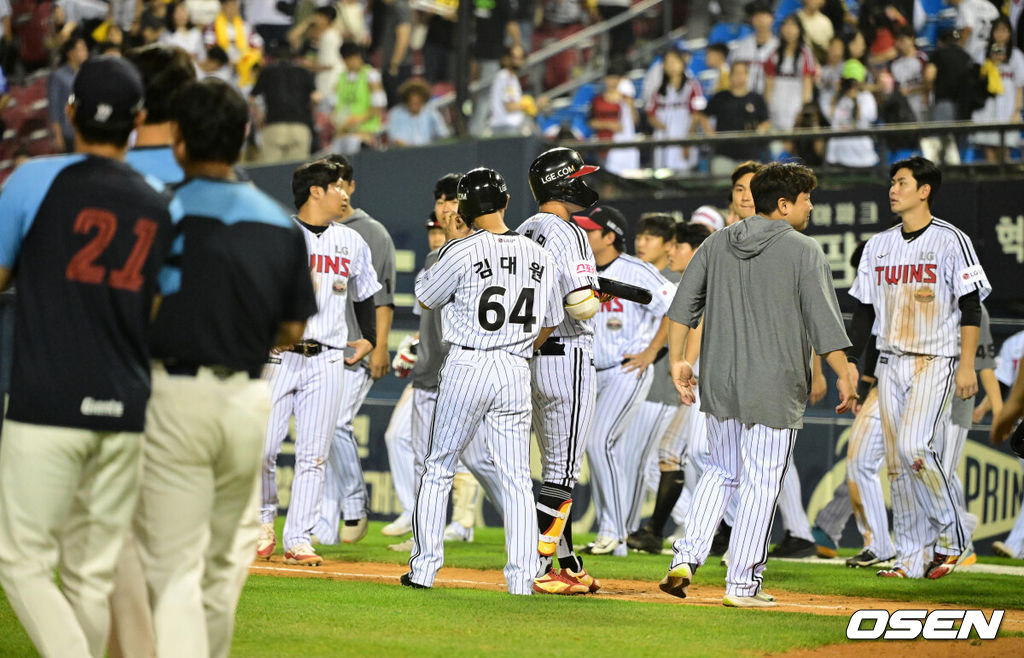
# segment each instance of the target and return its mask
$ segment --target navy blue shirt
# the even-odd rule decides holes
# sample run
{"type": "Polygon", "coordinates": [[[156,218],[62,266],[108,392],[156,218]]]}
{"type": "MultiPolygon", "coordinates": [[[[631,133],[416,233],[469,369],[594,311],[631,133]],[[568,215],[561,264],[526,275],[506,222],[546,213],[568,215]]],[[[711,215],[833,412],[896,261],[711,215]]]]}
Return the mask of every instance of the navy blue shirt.
{"type": "Polygon", "coordinates": [[[180,216],[176,203],[158,180],[141,175],[125,163],[100,157],[77,154],[29,160],[15,171],[0,194],[0,265],[15,272],[17,287],[13,369],[7,419],[21,422],[102,431],[142,431],[150,388],[146,333],[159,271],[170,243],[173,223],[180,216]]]}
{"type": "Polygon", "coordinates": [[[163,298],[151,330],[152,355],[168,364],[222,366],[258,375],[273,345],[282,321],[304,321],[317,311],[305,244],[299,228],[277,202],[248,183],[199,178],[186,181],[177,188],[176,197],[184,212],[167,264],[159,276],[163,298]]]}

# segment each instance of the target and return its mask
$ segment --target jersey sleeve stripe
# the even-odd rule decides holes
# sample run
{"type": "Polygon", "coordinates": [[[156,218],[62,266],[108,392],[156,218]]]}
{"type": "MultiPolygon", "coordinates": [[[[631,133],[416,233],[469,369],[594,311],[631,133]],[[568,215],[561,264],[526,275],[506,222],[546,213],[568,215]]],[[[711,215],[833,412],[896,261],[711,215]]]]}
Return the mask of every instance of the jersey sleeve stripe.
{"type": "Polygon", "coordinates": [[[970,266],[977,265],[977,260],[972,257],[971,250],[967,244],[966,237],[961,231],[941,220],[934,220],[941,223],[936,224],[937,228],[941,228],[951,232],[959,244],[965,263],[970,266]]]}

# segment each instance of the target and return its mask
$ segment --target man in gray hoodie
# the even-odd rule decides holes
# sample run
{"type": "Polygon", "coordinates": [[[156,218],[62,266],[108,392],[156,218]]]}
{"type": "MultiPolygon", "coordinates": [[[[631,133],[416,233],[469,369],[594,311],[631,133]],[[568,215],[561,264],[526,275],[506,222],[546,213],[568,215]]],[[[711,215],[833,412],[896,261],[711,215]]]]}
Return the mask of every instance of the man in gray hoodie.
{"type": "Polygon", "coordinates": [[[707,414],[711,455],[694,493],[693,505],[685,517],[686,536],[674,543],[671,569],[659,585],[664,592],[683,598],[697,567],[703,563],[730,498],[738,492],[739,503],[728,552],[730,557],[724,605],[734,607],[770,607],[775,598],[760,590],[776,503],[810,391],[812,349],[823,357],[837,374],[840,403],[835,412],[844,414],[855,401],[856,380],[844,357],[844,349],[850,345],[839,310],[828,263],[816,241],[799,233],[807,227],[811,210],[810,194],[817,182],[812,170],[796,164],[772,164],[759,171],[750,182],[757,215],[712,234],[698,249],[685,272],[670,310],[670,360],[673,379],[684,403],[692,404],[695,381],[691,365],[682,357],[688,332],[703,318],[700,391],[701,410],[707,414]]]}

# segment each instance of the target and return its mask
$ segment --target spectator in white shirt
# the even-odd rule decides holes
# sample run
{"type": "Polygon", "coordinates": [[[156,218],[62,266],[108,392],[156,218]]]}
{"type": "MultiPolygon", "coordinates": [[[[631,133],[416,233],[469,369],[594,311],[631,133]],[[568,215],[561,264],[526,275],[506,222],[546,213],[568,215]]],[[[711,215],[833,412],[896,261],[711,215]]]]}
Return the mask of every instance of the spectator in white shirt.
{"type": "Polygon", "coordinates": [[[992,25],[1000,15],[999,10],[988,0],[949,0],[949,3],[957,8],[956,26],[960,31],[961,35],[960,42],[961,47],[979,64],[983,63],[986,57],[988,42],[992,25]]]}
{"type": "Polygon", "coordinates": [[[196,62],[205,60],[206,52],[201,31],[193,25],[189,15],[187,3],[183,0],[179,0],[170,10],[170,28],[162,34],[159,40],[163,43],[181,48],[196,62]]]}
{"type": "MultiPolygon", "coordinates": [[[[829,119],[834,130],[839,131],[870,128],[877,119],[878,110],[874,95],[862,87],[867,74],[865,67],[856,60],[849,60],[845,66],[839,92],[833,102],[829,119]]],[[[829,139],[826,149],[826,162],[853,168],[873,167],[880,161],[871,136],[859,136],[857,137],[835,137],[829,139]]]]}
{"type": "Polygon", "coordinates": [[[518,75],[524,61],[524,52],[520,46],[511,46],[504,51],[501,61],[502,67],[495,76],[491,87],[489,100],[490,114],[487,125],[494,136],[522,134],[526,118],[523,108],[523,94],[518,75]]]}
{"type": "Polygon", "coordinates": [[[316,88],[321,98],[322,110],[328,113],[332,110],[336,101],[336,91],[338,79],[344,67],[340,53],[341,35],[335,24],[338,14],[334,6],[326,5],[313,10],[315,11],[293,27],[287,36],[293,50],[307,54],[304,66],[315,74],[316,88]]]}
{"type": "Polygon", "coordinates": [[[398,92],[402,101],[388,112],[387,132],[390,145],[396,147],[421,146],[450,136],[450,132],[436,108],[429,104],[430,98],[430,87],[419,78],[412,78],[401,85],[398,92]]]}
{"type": "Polygon", "coordinates": [[[756,1],[749,4],[746,9],[750,24],[755,29],[753,33],[730,44],[729,63],[744,61],[749,63],[749,91],[764,95],[765,87],[765,81],[764,66],[775,52],[779,44],[778,38],[772,33],[773,17],[771,7],[766,3],[756,1]]]}

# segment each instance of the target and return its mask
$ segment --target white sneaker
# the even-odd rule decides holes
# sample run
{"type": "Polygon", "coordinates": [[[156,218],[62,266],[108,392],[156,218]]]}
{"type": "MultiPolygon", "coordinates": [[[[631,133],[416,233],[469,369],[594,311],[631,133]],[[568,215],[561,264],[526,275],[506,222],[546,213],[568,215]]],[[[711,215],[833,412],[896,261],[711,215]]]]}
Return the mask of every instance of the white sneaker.
{"type": "Polygon", "coordinates": [[[359,519],[357,524],[351,526],[343,523],[340,538],[343,543],[354,543],[358,542],[364,538],[368,531],[368,522],[366,517],[359,519]]]}
{"type": "Polygon", "coordinates": [[[386,536],[398,537],[412,532],[412,523],[411,516],[407,512],[403,512],[392,522],[382,528],[381,533],[386,536]]]}
{"type": "Polygon", "coordinates": [[[388,549],[393,551],[411,553],[414,547],[413,539],[410,538],[402,542],[395,544],[388,545],[388,549]]]}
{"type": "Polygon", "coordinates": [[[257,543],[257,556],[262,559],[269,560],[275,551],[276,545],[276,535],[273,523],[263,523],[261,526],[261,533],[257,543]]]}
{"type": "Polygon", "coordinates": [[[584,549],[584,552],[596,555],[609,554],[613,553],[620,543],[616,538],[597,536],[595,540],[584,549]]]}
{"type": "Polygon", "coordinates": [[[452,522],[447,527],[444,533],[444,541],[452,541],[473,542],[474,538],[473,527],[468,528],[457,522],[452,522]]]}

